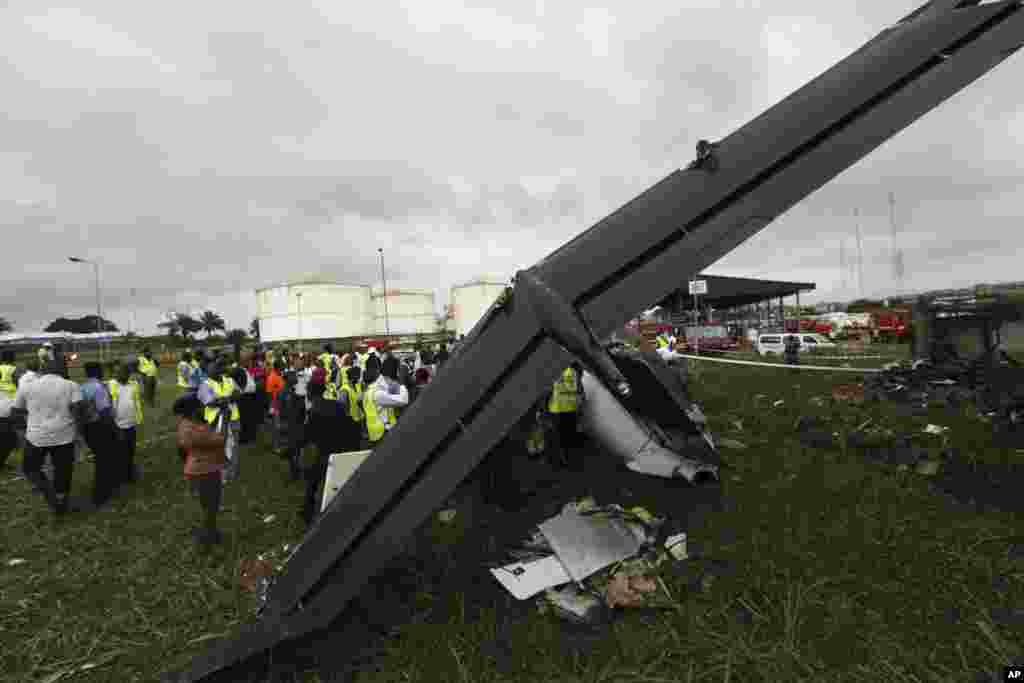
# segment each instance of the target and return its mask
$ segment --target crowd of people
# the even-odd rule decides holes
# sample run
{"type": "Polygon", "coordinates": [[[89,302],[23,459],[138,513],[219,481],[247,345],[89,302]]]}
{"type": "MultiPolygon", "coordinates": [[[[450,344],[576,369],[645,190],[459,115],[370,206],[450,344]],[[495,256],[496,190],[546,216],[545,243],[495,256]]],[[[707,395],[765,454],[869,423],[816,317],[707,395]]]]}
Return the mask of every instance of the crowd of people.
{"type": "MultiPolygon", "coordinates": [[[[234,355],[186,350],[174,368],[179,395],[171,408],[176,420],[176,439],[185,479],[201,504],[203,524],[194,530],[195,541],[205,547],[221,542],[223,536],[216,523],[225,487],[240,478],[243,447],[256,441],[261,431],[269,431],[271,450],[288,463],[289,479],[306,484],[299,512],[308,526],[319,512],[330,455],[372,449],[382,442],[450,358],[446,345],[402,357],[371,345],[340,354],[328,343],[319,354],[302,354],[289,347],[257,347],[254,352],[234,355]]],[[[80,384],[70,381],[64,359],[45,349],[20,367],[9,350],[0,358],[0,467],[17,446],[24,447],[23,468],[26,478],[59,517],[74,510],[90,510],[105,505],[121,488],[138,480],[141,475],[135,460],[137,431],[149,409],[156,406],[159,365],[148,348],[137,357],[117,361],[107,368],[96,362],[85,363],[85,381],[80,384]],[[96,457],[91,501],[69,501],[77,440],[83,442],[96,457]],[[43,470],[47,456],[52,464],[52,480],[43,470]]],[[[575,440],[579,368],[570,368],[555,384],[546,405],[556,424],[553,435],[560,446],[575,440]]]]}

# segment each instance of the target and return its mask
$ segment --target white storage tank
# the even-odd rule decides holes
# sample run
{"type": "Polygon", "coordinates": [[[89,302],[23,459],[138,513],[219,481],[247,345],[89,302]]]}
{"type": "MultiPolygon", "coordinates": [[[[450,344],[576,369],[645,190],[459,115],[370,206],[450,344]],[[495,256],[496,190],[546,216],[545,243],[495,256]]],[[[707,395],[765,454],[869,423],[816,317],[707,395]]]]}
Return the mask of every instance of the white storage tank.
{"type": "Polygon", "coordinates": [[[451,288],[450,300],[452,309],[455,334],[460,336],[468,333],[509,285],[508,281],[495,276],[485,276],[463,284],[457,285],[451,288]]]}
{"type": "Polygon", "coordinates": [[[331,339],[372,335],[373,316],[371,289],[368,285],[354,285],[318,280],[307,280],[274,286],[257,290],[257,316],[259,320],[261,342],[331,339]]]}
{"type": "Polygon", "coordinates": [[[398,335],[429,334],[436,331],[435,294],[430,290],[402,289],[387,288],[385,321],[385,300],[382,287],[374,287],[371,293],[373,304],[373,322],[372,327],[374,335],[398,335]]]}

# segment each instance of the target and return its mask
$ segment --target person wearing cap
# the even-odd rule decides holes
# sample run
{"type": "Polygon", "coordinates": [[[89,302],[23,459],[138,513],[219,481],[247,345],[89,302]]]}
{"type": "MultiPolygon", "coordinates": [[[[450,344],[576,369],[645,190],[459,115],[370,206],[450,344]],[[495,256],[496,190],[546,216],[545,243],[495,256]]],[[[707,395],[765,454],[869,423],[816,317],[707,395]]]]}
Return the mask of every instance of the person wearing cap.
{"type": "Polygon", "coordinates": [[[22,467],[25,477],[44,498],[56,515],[61,516],[72,509],[90,509],[89,505],[71,506],[69,499],[73,473],[77,427],[82,421],[82,397],[78,385],[62,377],[60,365],[52,361],[44,367],[42,375],[17,390],[12,410],[16,414],[26,414],[26,440],[22,467]],[[52,482],[41,469],[48,455],[53,463],[53,477],[52,482]]]}
{"type": "Polygon", "coordinates": [[[154,359],[150,348],[145,346],[141,355],[138,359],[138,368],[143,380],[143,396],[146,404],[154,408],[156,404],[156,390],[158,378],[158,362],[154,359]]]}

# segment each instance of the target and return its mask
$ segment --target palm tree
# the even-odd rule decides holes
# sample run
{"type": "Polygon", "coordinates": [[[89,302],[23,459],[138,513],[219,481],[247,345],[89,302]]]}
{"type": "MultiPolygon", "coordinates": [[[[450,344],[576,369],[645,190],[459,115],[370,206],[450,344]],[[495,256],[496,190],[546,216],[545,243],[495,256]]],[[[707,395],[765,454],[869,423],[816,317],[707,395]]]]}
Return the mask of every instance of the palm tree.
{"type": "MultiPolygon", "coordinates": [[[[163,328],[167,330],[167,334],[173,339],[182,333],[182,328],[177,318],[173,318],[157,324],[158,328],[163,328]]],[[[182,335],[182,336],[184,340],[184,335],[182,335]]]]}
{"type": "Polygon", "coordinates": [[[0,333],[12,332],[13,327],[9,321],[2,317],[0,317],[0,333]]]}
{"type": "Polygon", "coordinates": [[[212,311],[207,310],[200,316],[199,321],[202,330],[206,332],[208,338],[216,331],[221,331],[225,330],[225,322],[219,315],[212,311]]]}

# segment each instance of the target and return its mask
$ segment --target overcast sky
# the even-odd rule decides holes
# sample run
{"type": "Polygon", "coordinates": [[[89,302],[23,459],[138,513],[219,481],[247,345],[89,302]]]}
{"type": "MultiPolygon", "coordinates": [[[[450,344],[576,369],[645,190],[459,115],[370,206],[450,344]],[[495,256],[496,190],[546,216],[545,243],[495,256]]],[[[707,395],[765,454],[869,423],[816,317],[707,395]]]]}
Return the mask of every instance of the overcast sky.
{"type": "MultiPolygon", "coordinates": [[[[863,0],[842,3],[805,0],[608,1],[374,2],[141,2],[93,0],[82,5],[9,1],[0,11],[0,214],[6,291],[0,313],[22,331],[39,330],[54,318],[95,312],[91,270],[66,261],[71,255],[101,261],[105,315],[127,329],[134,305],[139,332],[151,333],[165,311],[215,309],[234,327],[247,327],[255,312],[255,288],[317,273],[348,282],[379,284],[378,246],[385,249],[389,285],[436,289],[438,308],[446,302],[448,286],[484,273],[508,274],[528,266],[692,158],[695,141],[723,137],[839,60],[920,3],[915,0],[863,0]]],[[[1009,59],[796,207],[709,270],[718,274],[817,282],[817,301],[857,296],[855,279],[842,289],[840,242],[856,254],[853,211],[860,209],[866,295],[893,291],[887,192],[893,191],[909,290],[1023,278],[1021,217],[1024,206],[1024,59],[1009,59]]]]}

